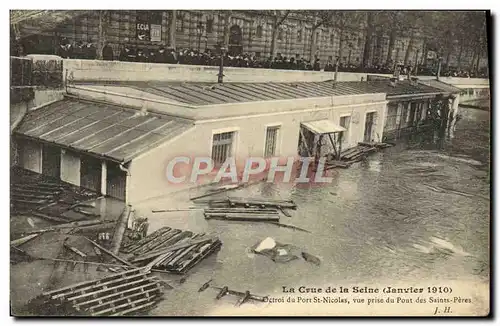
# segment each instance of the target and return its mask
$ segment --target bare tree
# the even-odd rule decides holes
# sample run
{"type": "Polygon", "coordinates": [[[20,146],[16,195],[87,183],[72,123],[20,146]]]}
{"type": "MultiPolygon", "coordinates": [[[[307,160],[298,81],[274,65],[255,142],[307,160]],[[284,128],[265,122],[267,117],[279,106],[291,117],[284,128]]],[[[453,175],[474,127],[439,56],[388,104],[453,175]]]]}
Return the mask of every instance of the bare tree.
{"type": "Polygon", "coordinates": [[[276,55],[276,45],[279,32],[279,30],[287,18],[290,14],[290,10],[267,10],[266,9],[265,14],[273,16],[272,17],[272,31],[271,40],[270,55],[273,59],[276,55]]]}
{"type": "Polygon", "coordinates": [[[177,10],[172,10],[170,11],[169,30],[169,46],[173,49],[177,48],[176,47],[176,29],[177,21],[176,23],[177,15],[177,10]]]}
{"type": "Polygon", "coordinates": [[[331,13],[331,25],[337,30],[339,37],[339,46],[337,52],[334,56],[342,57],[343,50],[345,45],[349,39],[349,33],[351,29],[359,26],[360,13],[351,11],[335,11],[331,13]]]}

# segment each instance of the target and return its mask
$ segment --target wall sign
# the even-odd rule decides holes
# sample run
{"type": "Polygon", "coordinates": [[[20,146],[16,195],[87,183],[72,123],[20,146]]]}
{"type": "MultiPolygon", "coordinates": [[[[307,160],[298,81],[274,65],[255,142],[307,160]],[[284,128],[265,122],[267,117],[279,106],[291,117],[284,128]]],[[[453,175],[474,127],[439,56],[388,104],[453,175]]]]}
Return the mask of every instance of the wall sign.
{"type": "Polygon", "coordinates": [[[158,24],[151,24],[150,27],[150,40],[153,42],[161,42],[161,38],[162,26],[158,24]]]}
{"type": "Polygon", "coordinates": [[[137,39],[145,41],[150,41],[150,24],[147,22],[139,22],[139,20],[136,24],[136,33],[137,39]]]}

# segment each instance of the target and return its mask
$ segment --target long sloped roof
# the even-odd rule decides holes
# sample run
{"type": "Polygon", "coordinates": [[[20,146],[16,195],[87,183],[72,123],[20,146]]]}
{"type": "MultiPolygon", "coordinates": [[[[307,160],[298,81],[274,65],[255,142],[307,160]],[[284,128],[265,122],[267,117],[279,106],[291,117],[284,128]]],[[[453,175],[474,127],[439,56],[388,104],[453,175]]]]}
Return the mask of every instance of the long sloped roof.
{"type": "Polygon", "coordinates": [[[71,98],[67,98],[28,113],[15,131],[15,134],[72,149],[76,151],[83,152],[120,162],[126,162],[143,153],[191,128],[193,125],[186,122],[153,115],[140,115],[138,110],[133,110],[114,105],[80,100],[71,98]]]}
{"type": "Polygon", "coordinates": [[[421,80],[420,83],[439,89],[445,92],[454,93],[459,93],[463,90],[447,83],[441,81],[435,80],[421,80]]]}
{"type": "MultiPolygon", "coordinates": [[[[383,93],[387,94],[387,97],[401,95],[416,95],[442,93],[442,90],[426,85],[419,84],[413,85],[406,81],[398,81],[395,86],[391,86],[389,81],[369,81],[337,82],[334,87],[331,81],[319,82],[274,83],[270,82],[262,83],[236,83],[232,82],[220,84],[187,82],[157,82],[151,83],[137,82],[133,83],[127,82],[108,82],[104,84],[130,87],[174,101],[195,106],[200,106],[261,101],[286,100],[351,95],[357,95],[383,93]]],[[[102,82],[86,82],[85,84],[103,84],[102,82]]]]}

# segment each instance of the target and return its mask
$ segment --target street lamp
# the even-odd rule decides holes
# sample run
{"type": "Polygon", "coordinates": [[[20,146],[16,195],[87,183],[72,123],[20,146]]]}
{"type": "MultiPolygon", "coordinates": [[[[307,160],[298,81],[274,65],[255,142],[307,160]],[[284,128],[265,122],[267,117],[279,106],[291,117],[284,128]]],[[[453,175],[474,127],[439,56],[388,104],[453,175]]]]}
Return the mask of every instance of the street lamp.
{"type": "Polygon", "coordinates": [[[218,78],[218,83],[223,83],[223,79],[224,75],[223,73],[224,57],[225,53],[227,50],[222,44],[218,44],[217,47],[220,51],[220,60],[218,78]]]}

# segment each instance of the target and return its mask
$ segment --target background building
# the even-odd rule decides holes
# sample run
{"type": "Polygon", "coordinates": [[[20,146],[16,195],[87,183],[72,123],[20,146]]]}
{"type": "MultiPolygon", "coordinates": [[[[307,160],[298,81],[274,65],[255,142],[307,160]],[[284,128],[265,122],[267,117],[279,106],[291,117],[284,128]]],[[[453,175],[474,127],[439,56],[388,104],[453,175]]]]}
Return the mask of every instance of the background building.
{"type": "MultiPolygon", "coordinates": [[[[131,10],[109,11],[83,11],[46,11],[18,13],[11,15],[12,32],[22,43],[27,53],[53,53],[63,38],[72,43],[93,42],[99,50],[106,41],[112,47],[116,58],[125,44],[139,48],[157,49],[163,44],[179,49],[190,49],[196,51],[214,50],[218,44],[225,44],[231,54],[245,53],[259,57],[279,56],[312,59],[319,58],[323,63],[338,56],[343,65],[369,66],[399,63],[412,66],[415,62],[425,66],[439,54],[446,65],[468,69],[475,66],[482,67],[487,66],[487,48],[480,49],[469,40],[457,41],[465,36],[430,35],[438,32],[438,17],[424,16],[415,18],[399,16],[399,12],[295,11],[264,10],[256,11],[217,11],[197,10],[143,11],[131,10]],[[442,40],[437,45],[435,39],[442,40]]],[[[439,12],[456,25],[452,27],[458,29],[462,22],[452,16],[455,12],[439,12]]],[[[486,14],[482,25],[478,27],[486,39],[486,14]]],[[[469,22],[469,28],[474,29],[473,22],[469,22]]]]}

